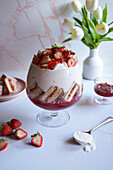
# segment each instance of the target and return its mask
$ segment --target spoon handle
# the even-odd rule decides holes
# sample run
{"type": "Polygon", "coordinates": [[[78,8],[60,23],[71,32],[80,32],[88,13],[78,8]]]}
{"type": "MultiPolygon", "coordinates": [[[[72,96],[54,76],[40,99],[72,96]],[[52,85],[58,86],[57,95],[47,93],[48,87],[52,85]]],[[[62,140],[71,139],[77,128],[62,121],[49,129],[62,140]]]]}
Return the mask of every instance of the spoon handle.
{"type": "Polygon", "coordinates": [[[99,124],[95,126],[95,127],[90,130],[90,133],[94,130],[107,123],[113,121],[113,117],[109,117],[107,118],[99,124]]]}

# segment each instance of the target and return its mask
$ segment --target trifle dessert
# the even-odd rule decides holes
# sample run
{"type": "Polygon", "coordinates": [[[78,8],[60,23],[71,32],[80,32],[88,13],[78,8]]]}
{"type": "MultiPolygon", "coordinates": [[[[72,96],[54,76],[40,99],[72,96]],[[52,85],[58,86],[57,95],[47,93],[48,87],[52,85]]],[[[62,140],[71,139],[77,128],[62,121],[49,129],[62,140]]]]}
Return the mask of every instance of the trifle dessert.
{"type": "Polygon", "coordinates": [[[78,60],[74,52],[71,51],[66,49],[65,46],[59,47],[55,44],[50,48],[47,48],[43,51],[38,51],[38,53],[33,57],[31,65],[28,73],[27,80],[27,93],[29,98],[32,102],[38,106],[47,110],[60,110],[69,107],[81,98],[83,87],[82,80],[82,76],[78,62],[78,60]]]}

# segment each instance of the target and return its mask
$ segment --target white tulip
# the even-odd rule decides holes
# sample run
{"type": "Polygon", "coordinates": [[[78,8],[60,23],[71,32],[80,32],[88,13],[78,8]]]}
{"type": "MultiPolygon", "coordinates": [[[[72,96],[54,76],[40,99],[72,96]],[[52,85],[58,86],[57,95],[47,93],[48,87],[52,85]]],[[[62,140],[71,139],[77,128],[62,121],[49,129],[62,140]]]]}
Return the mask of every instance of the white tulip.
{"type": "Polygon", "coordinates": [[[84,33],[82,29],[79,27],[76,26],[72,27],[70,31],[71,31],[72,35],[71,38],[73,39],[80,40],[84,37],[84,33]]]}
{"type": "Polygon", "coordinates": [[[91,12],[97,9],[98,5],[98,0],[86,0],[86,6],[87,10],[91,12]]]}
{"type": "Polygon", "coordinates": [[[80,2],[78,1],[80,0],[75,0],[71,2],[71,5],[74,11],[77,12],[81,12],[81,7],[82,7],[80,2]]]}
{"type": "Polygon", "coordinates": [[[99,34],[102,35],[106,34],[108,32],[109,28],[109,26],[104,22],[101,23],[96,25],[96,29],[99,34]]]}
{"type": "Polygon", "coordinates": [[[63,25],[69,28],[73,27],[73,25],[74,27],[76,23],[74,19],[70,18],[64,18],[64,20],[63,25]]]}
{"type": "Polygon", "coordinates": [[[96,10],[93,11],[93,14],[97,20],[101,19],[102,17],[102,9],[99,5],[96,10]]]}

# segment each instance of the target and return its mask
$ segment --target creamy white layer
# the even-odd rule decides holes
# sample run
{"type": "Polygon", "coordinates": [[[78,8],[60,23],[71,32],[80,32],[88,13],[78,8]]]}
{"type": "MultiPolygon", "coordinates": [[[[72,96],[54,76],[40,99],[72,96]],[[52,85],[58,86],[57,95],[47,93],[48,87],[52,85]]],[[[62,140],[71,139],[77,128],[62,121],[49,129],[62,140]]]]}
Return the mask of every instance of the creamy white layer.
{"type": "Polygon", "coordinates": [[[31,64],[29,71],[27,80],[28,86],[28,87],[32,85],[35,82],[37,82],[39,87],[43,90],[46,91],[47,91],[48,88],[52,86],[57,86],[64,89],[64,92],[67,92],[71,86],[74,80],[81,88],[82,84],[82,76],[79,64],[77,63],[75,67],[68,67],[68,68],[63,64],[57,65],[55,69],[54,70],[44,69],[40,69],[37,65],[31,64]]]}

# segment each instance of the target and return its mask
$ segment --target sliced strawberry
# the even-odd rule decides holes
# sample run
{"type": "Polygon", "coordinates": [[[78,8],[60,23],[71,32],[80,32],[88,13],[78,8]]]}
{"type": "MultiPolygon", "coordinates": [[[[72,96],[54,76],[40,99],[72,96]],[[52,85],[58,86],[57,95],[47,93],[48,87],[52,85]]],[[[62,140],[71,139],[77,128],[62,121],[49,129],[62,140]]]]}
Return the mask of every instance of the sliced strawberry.
{"type": "Polygon", "coordinates": [[[32,62],[34,64],[38,65],[39,61],[40,61],[40,57],[35,55],[34,56],[32,62]]]}
{"type": "Polygon", "coordinates": [[[64,55],[62,52],[56,52],[54,55],[55,60],[56,59],[60,59],[64,60],[65,56],[64,55]]]}
{"type": "Polygon", "coordinates": [[[53,52],[54,53],[59,51],[59,47],[55,47],[51,48],[53,52]]]}
{"type": "Polygon", "coordinates": [[[0,138],[0,151],[4,150],[7,146],[8,145],[8,141],[2,138],[1,140],[0,138]]]}
{"type": "Polygon", "coordinates": [[[66,50],[62,53],[64,53],[65,59],[69,58],[71,54],[70,51],[66,50]]]}
{"type": "Polygon", "coordinates": [[[72,54],[70,55],[75,55],[75,52],[71,52],[73,51],[69,52],[72,54]]]}
{"type": "Polygon", "coordinates": [[[76,60],[73,58],[69,58],[67,61],[68,68],[69,67],[74,67],[76,64],[76,60]]]}
{"type": "Polygon", "coordinates": [[[16,129],[20,127],[22,124],[19,120],[15,119],[11,119],[9,123],[8,121],[7,123],[12,129],[16,129]]]}
{"type": "Polygon", "coordinates": [[[49,61],[48,65],[48,69],[53,70],[55,67],[57,63],[56,60],[53,60],[49,61]]]}
{"type": "Polygon", "coordinates": [[[31,140],[32,144],[38,147],[41,147],[42,146],[43,138],[40,134],[40,133],[37,132],[37,133],[31,136],[33,138],[31,140]]]}
{"type": "Polygon", "coordinates": [[[76,56],[74,54],[73,59],[74,57],[76,64],[78,61],[78,60],[76,56]]]}
{"type": "Polygon", "coordinates": [[[40,64],[40,68],[43,69],[44,69],[48,68],[48,64],[40,64]]]}
{"type": "Polygon", "coordinates": [[[65,46],[61,46],[63,47],[52,47],[52,50],[54,53],[60,51],[62,52],[66,49],[65,46]]]}
{"type": "Polygon", "coordinates": [[[50,58],[48,54],[43,54],[39,63],[40,65],[48,63],[51,59],[50,58]]]}
{"type": "Polygon", "coordinates": [[[54,52],[50,49],[46,49],[45,51],[47,55],[48,54],[49,55],[53,53],[54,52]]]}
{"type": "Polygon", "coordinates": [[[27,132],[26,132],[22,129],[18,128],[20,129],[17,129],[15,133],[15,137],[19,139],[23,139],[24,138],[28,135],[27,132]]]}
{"type": "Polygon", "coordinates": [[[63,47],[60,47],[60,49],[62,52],[66,50],[65,46],[61,46],[63,47]]]}
{"type": "Polygon", "coordinates": [[[2,136],[8,136],[12,134],[13,134],[13,132],[12,128],[8,125],[2,125],[0,129],[1,135],[2,136]]]}

